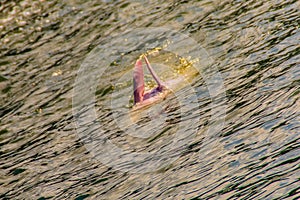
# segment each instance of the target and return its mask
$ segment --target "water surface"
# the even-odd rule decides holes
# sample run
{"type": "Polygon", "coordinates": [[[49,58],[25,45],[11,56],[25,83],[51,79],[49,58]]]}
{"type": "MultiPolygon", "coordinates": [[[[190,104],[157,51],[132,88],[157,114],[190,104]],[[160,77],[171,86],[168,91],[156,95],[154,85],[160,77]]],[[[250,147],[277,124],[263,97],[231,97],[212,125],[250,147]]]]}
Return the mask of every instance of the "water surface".
{"type": "MultiPolygon", "coordinates": [[[[299,101],[300,59],[299,51],[300,31],[300,6],[298,1],[255,1],[152,1],[24,1],[2,1],[0,8],[0,96],[0,178],[0,199],[284,199],[299,199],[300,157],[300,109],[299,101]],[[127,54],[122,55],[107,49],[105,56],[114,60],[95,84],[95,115],[102,132],[95,126],[86,123],[86,133],[100,137],[104,136],[124,150],[137,153],[161,150],[171,141],[179,130],[193,133],[187,145],[179,145],[179,151],[170,151],[166,158],[177,158],[165,166],[157,166],[157,170],[145,173],[124,172],[101,162],[87,147],[88,141],[82,140],[76,128],[76,118],[73,114],[74,105],[72,101],[80,66],[96,47],[112,44],[127,32],[141,28],[147,31],[151,27],[163,27],[184,34],[197,42],[207,52],[209,61],[202,59],[202,70],[218,69],[224,85],[224,94],[212,98],[203,74],[193,74],[189,82],[165,100],[145,111],[137,121],[131,124],[127,121],[132,104],[132,89],[131,70],[135,60],[141,53],[159,46],[159,41],[165,41],[165,35],[158,35],[155,40],[128,40],[135,48],[122,50],[127,54]],[[215,132],[209,129],[215,123],[220,123],[218,115],[225,108],[226,113],[222,129],[215,132]],[[183,103],[186,98],[188,103],[183,103]]],[[[189,73],[190,67],[184,72],[178,56],[162,53],[151,58],[160,76],[164,79],[177,77],[181,73],[189,73]]],[[[104,63],[100,59],[94,66],[95,74],[91,69],[90,73],[99,76],[96,72],[104,63]]],[[[152,84],[150,77],[146,75],[148,86],[152,84]]],[[[130,161],[123,162],[125,167],[130,161]]],[[[131,169],[140,169],[138,165],[131,169]]],[[[85,92],[81,91],[83,100],[85,92]]]]}

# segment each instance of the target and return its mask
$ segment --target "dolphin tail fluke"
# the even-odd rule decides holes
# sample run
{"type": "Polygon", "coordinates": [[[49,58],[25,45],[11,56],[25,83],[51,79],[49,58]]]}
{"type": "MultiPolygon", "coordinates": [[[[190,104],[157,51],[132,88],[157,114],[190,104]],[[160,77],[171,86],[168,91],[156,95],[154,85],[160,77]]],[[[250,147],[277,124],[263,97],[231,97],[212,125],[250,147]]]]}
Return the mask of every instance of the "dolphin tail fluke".
{"type": "Polygon", "coordinates": [[[134,104],[138,103],[139,102],[143,101],[144,89],[144,76],[142,62],[139,58],[136,62],[133,73],[133,77],[134,93],[134,104]]]}
{"type": "Polygon", "coordinates": [[[147,67],[150,72],[152,76],[155,80],[159,87],[164,85],[163,83],[159,78],[155,72],[150,64],[150,63],[145,55],[142,57],[144,57],[147,67]]]}

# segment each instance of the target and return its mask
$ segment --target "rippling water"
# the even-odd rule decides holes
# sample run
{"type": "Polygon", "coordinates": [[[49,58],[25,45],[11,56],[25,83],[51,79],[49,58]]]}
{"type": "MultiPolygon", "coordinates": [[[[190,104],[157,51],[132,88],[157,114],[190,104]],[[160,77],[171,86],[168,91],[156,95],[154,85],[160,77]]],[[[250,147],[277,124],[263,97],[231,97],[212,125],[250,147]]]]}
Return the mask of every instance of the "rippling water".
{"type": "MultiPolygon", "coordinates": [[[[0,5],[0,96],[0,195],[1,199],[205,199],[300,199],[300,93],[300,1],[254,1],[175,1],[171,2],[157,1],[25,1],[4,1],[0,5]],[[136,113],[132,112],[132,67],[138,56],[154,48],[162,48],[158,55],[150,56],[150,60],[162,79],[173,79],[187,75],[187,80],[163,101],[136,113]],[[176,41],[176,34],[180,34],[194,41],[197,45],[176,41]],[[155,34],[153,26],[173,31],[174,35],[166,33],[155,34]],[[123,150],[123,155],[118,154],[117,148],[123,150]],[[175,48],[166,51],[173,43],[175,48]],[[141,30],[142,36],[138,36],[137,30],[141,30]],[[185,50],[186,54],[175,54],[185,50]],[[219,88],[218,94],[212,92],[219,88]]],[[[147,87],[154,84],[146,74],[147,87]]]]}

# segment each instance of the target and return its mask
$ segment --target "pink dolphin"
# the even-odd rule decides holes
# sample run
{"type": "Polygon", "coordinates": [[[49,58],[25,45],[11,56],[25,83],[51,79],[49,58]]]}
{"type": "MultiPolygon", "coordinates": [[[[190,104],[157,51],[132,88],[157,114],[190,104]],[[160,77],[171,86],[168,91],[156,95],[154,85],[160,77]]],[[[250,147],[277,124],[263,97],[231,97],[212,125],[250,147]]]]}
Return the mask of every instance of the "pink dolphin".
{"type": "Polygon", "coordinates": [[[168,90],[165,84],[165,83],[162,82],[154,71],[145,55],[141,56],[143,57],[146,63],[146,65],[152,76],[156,82],[157,83],[157,87],[148,92],[145,92],[144,87],[144,75],[143,71],[142,60],[140,59],[137,60],[134,69],[133,75],[134,93],[134,105],[138,104],[138,105],[142,104],[144,105],[152,103],[157,100],[161,99],[162,97],[166,96],[168,90]]]}

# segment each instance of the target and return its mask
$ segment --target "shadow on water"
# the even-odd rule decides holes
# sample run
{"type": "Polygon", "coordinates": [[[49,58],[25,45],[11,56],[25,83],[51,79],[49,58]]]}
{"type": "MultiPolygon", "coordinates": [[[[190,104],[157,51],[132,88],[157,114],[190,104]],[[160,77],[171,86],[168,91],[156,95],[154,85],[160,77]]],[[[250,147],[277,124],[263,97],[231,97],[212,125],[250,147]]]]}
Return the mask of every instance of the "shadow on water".
{"type": "MultiPolygon", "coordinates": [[[[300,106],[299,102],[300,82],[300,4],[297,0],[279,1],[234,1],[190,1],[158,2],[134,1],[29,1],[2,1],[0,7],[0,158],[0,199],[7,199],[156,199],[300,199],[299,179],[300,175],[300,106]],[[137,119],[132,119],[132,85],[131,72],[135,59],[143,52],[139,52],[146,46],[155,48],[164,35],[158,35],[156,39],[145,41],[134,41],[135,47],[127,50],[127,54],[105,51],[108,57],[94,63],[95,69],[91,68],[90,74],[100,76],[96,73],[113,53],[119,58],[111,63],[95,84],[94,101],[86,103],[78,115],[73,115],[73,110],[77,108],[72,101],[80,67],[88,55],[99,45],[111,44],[126,31],[144,27],[164,27],[185,34],[199,43],[213,61],[206,70],[217,67],[222,76],[226,97],[212,96],[201,73],[194,75],[187,85],[177,90],[164,100],[138,113],[137,119]],[[75,121],[82,116],[89,116],[89,103],[94,105],[96,118],[80,128],[87,134],[81,139],[75,121]],[[117,159],[104,146],[103,137],[128,153],[117,159]],[[173,160],[164,165],[153,165],[155,171],[135,173],[121,169],[144,169],[149,161],[173,160]],[[222,123],[211,116],[218,116],[226,104],[225,123],[222,130],[215,132],[210,128],[213,123],[222,123]],[[187,144],[181,145],[185,134],[195,131],[187,144]],[[141,160],[138,153],[161,152],[141,160]],[[170,151],[166,147],[175,141],[178,146],[170,151]],[[96,144],[94,154],[87,144],[96,144]],[[125,157],[133,153],[136,157],[125,157]],[[101,129],[94,124],[101,124],[101,129]],[[189,103],[183,104],[185,98],[189,103]]],[[[174,55],[168,59],[168,53],[150,57],[161,79],[173,78],[180,74],[184,61],[174,55]]],[[[148,73],[145,78],[147,87],[154,87],[148,73]]],[[[86,91],[82,91],[81,99],[84,104],[86,91]]],[[[181,74],[190,73],[191,68],[181,74]]]]}

